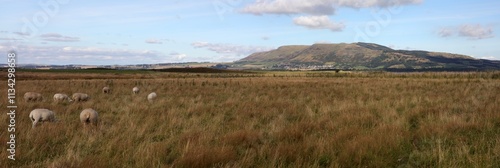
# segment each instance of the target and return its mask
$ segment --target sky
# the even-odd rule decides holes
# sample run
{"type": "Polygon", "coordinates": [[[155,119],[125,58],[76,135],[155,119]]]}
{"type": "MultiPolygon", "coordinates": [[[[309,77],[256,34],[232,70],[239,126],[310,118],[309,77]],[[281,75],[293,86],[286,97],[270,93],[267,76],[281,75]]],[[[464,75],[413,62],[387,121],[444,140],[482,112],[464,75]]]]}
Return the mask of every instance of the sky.
{"type": "Polygon", "coordinates": [[[0,63],[6,63],[8,51],[16,51],[18,64],[50,64],[121,65],[189,62],[229,62],[236,61],[253,53],[271,50],[284,45],[311,45],[317,43],[347,43],[364,42],[375,43],[396,49],[436,51],[468,55],[480,59],[500,60],[500,39],[497,34],[500,30],[500,1],[496,0],[304,0],[146,0],[99,1],[95,0],[78,1],[73,0],[0,0],[0,53],[6,54],[5,59],[0,59],[0,63]]]}

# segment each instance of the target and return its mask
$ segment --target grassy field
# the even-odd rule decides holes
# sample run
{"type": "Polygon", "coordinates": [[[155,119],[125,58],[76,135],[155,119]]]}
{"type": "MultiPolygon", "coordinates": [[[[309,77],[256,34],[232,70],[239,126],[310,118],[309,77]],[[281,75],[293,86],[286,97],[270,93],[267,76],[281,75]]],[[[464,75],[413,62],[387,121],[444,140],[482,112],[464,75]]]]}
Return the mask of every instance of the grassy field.
{"type": "MultiPolygon", "coordinates": [[[[0,167],[230,167],[500,167],[500,72],[456,73],[349,73],[321,72],[273,72],[217,74],[174,73],[158,72],[116,73],[20,72],[17,76],[16,90],[18,103],[16,123],[16,161],[8,161],[5,142],[9,141],[7,127],[8,115],[0,114],[0,142],[4,144],[0,153],[0,167]],[[59,122],[54,123],[44,123],[32,130],[28,114],[34,108],[47,108],[54,111],[59,122]],[[69,94],[80,92],[88,93],[91,97],[90,101],[81,103],[56,103],[52,101],[52,95],[59,92],[69,94]],[[97,128],[85,128],[79,121],[79,113],[86,108],[93,108],[99,112],[100,122],[97,128]],[[30,90],[43,93],[44,102],[27,103],[22,100],[22,95],[30,90]],[[146,98],[147,94],[154,91],[158,94],[157,102],[149,103],[146,98]],[[101,88],[109,85],[112,90],[111,94],[101,94],[101,88]],[[142,91],[137,95],[133,95],[131,89],[138,85],[142,91]]],[[[3,88],[0,100],[3,113],[7,111],[7,92],[3,88]]],[[[1,83],[8,85],[3,76],[1,83]]]]}

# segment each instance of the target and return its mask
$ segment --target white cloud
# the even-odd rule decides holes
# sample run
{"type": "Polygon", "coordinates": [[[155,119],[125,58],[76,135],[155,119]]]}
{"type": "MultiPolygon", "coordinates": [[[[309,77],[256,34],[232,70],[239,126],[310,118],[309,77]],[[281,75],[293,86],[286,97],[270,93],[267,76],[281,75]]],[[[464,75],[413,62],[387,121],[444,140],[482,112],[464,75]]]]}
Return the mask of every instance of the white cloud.
{"type": "Polygon", "coordinates": [[[491,56],[483,56],[485,57],[480,57],[480,59],[484,59],[493,60],[499,60],[495,57],[491,56]]]}
{"type": "Polygon", "coordinates": [[[30,33],[17,32],[14,32],[12,33],[20,36],[30,36],[30,33]]]}
{"type": "Polygon", "coordinates": [[[160,40],[156,39],[149,39],[145,40],[146,43],[153,44],[162,44],[164,43],[160,40]]]}
{"type": "Polygon", "coordinates": [[[240,11],[244,13],[248,13],[257,15],[268,14],[300,14],[323,15],[333,15],[338,7],[343,7],[356,8],[356,9],[360,8],[377,7],[382,8],[400,6],[404,5],[419,4],[424,0],[256,0],[256,2],[244,7],[240,11]]]}
{"type": "Polygon", "coordinates": [[[438,35],[442,37],[448,37],[453,35],[454,34],[454,30],[450,28],[443,28],[438,31],[438,35]]]}
{"type": "Polygon", "coordinates": [[[327,40],[322,40],[320,41],[316,41],[315,44],[331,44],[333,43],[327,40]]]}
{"type": "Polygon", "coordinates": [[[63,42],[76,42],[80,41],[80,38],[76,37],[64,36],[60,34],[56,33],[46,33],[48,34],[44,34],[40,35],[41,39],[45,41],[63,42]]]}
{"type": "Polygon", "coordinates": [[[359,9],[360,8],[381,8],[396,7],[406,5],[418,4],[424,1],[422,0],[256,0],[256,1],[240,9],[240,12],[258,15],[269,14],[285,15],[294,14],[301,14],[312,15],[310,16],[301,16],[294,19],[295,25],[304,26],[313,29],[328,29],[332,31],[342,31],[346,26],[342,23],[336,23],[329,20],[328,16],[334,15],[337,9],[343,7],[359,9]]]}
{"type": "Polygon", "coordinates": [[[15,41],[20,40],[22,39],[12,38],[8,38],[0,37],[0,40],[9,41],[15,41]]]}
{"type": "Polygon", "coordinates": [[[193,47],[198,48],[202,48],[210,45],[210,43],[206,42],[195,42],[191,44],[193,47]]]}
{"type": "Polygon", "coordinates": [[[185,60],[183,59],[187,57],[187,56],[186,54],[182,54],[177,52],[171,52],[169,55],[170,57],[176,59],[180,61],[185,60]]]}
{"type": "Polygon", "coordinates": [[[441,37],[448,37],[456,35],[463,37],[466,37],[471,40],[478,40],[483,39],[490,38],[494,37],[494,33],[491,27],[488,27],[482,26],[478,24],[462,24],[464,25],[452,27],[442,28],[438,31],[438,35],[441,37]]]}
{"type": "Polygon", "coordinates": [[[478,24],[474,25],[470,24],[463,25],[459,27],[459,35],[462,36],[470,38],[468,39],[476,40],[481,39],[490,38],[494,37],[492,28],[490,27],[484,27],[478,24]]]}
{"type": "Polygon", "coordinates": [[[195,42],[191,44],[191,45],[196,48],[205,48],[211,51],[213,51],[219,54],[230,55],[238,55],[236,56],[248,55],[256,52],[260,52],[272,50],[273,48],[268,47],[256,46],[246,46],[230,44],[211,43],[207,42],[195,42]]]}
{"type": "Polygon", "coordinates": [[[241,12],[245,13],[249,13],[257,15],[268,14],[297,14],[304,13],[316,15],[330,15],[334,14],[335,10],[333,4],[330,0],[275,0],[271,1],[267,0],[257,0],[256,2],[243,8],[241,12]]]}
{"type": "Polygon", "coordinates": [[[330,20],[328,16],[324,15],[320,16],[302,16],[295,18],[294,18],[293,22],[297,25],[306,27],[312,29],[328,29],[332,31],[342,31],[345,27],[346,26],[342,23],[336,23],[330,20]]]}
{"type": "Polygon", "coordinates": [[[420,4],[424,0],[329,0],[336,3],[336,5],[345,7],[356,8],[361,8],[376,7],[383,8],[399,6],[416,4],[420,4]]]}

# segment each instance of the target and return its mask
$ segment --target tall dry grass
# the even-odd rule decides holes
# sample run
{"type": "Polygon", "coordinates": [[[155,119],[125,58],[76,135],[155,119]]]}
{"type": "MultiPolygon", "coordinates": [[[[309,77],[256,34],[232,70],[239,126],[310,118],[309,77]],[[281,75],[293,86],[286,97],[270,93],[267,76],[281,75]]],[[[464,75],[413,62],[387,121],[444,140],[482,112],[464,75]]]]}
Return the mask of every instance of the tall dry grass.
{"type": "MultiPolygon", "coordinates": [[[[39,74],[32,72],[22,75],[29,76],[48,76],[44,79],[22,79],[16,85],[18,96],[16,161],[8,161],[6,149],[0,152],[1,167],[400,167],[500,167],[500,80],[494,77],[499,73],[432,73],[410,74],[370,73],[334,74],[322,73],[272,73],[226,76],[207,74],[189,74],[157,73],[144,75],[130,75],[130,79],[86,79],[97,74],[87,74],[70,80],[58,78],[56,74],[39,74]],[[32,130],[28,114],[34,108],[47,108],[54,111],[59,122],[43,124],[32,130]],[[59,92],[70,94],[77,92],[89,93],[91,101],[79,103],[53,103],[52,95],[59,92]],[[96,129],[84,128],[79,121],[79,113],[86,108],[93,108],[99,112],[100,122],[96,129]],[[28,103],[22,101],[22,94],[28,91],[40,91],[46,99],[42,102],[28,103]],[[146,95],[153,90],[158,94],[158,100],[152,104],[147,101],[146,95]],[[101,94],[101,88],[110,85],[113,94],[101,94]],[[141,92],[134,96],[131,89],[135,86],[141,87],[141,92]]],[[[0,142],[7,142],[7,131],[0,131],[0,142]]],[[[0,96],[0,106],[6,107],[6,96],[0,96]]],[[[1,122],[0,128],[7,129],[7,123],[1,122]]],[[[7,115],[0,115],[0,120],[7,121],[7,115]]]]}

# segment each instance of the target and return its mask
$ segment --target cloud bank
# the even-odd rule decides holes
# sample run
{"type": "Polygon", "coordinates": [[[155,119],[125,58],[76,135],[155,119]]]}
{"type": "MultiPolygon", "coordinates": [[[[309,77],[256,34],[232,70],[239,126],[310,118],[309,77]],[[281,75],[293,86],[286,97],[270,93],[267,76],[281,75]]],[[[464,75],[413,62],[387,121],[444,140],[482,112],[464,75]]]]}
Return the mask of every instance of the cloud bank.
{"type": "Polygon", "coordinates": [[[490,27],[485,27],[478,24],[474,25],[468,24],[470,25],[461,25],[458,30],[459,35],[465,37],[470,38],[468,39],[476,40],[490,38],[494,37],[492,28],[490,27]]]}
{"type": "Polygon", "coordinates": [[[152,44],[162,44],[164,43],[160,40],[156,39],[149,39],[145,40],[145,43],[152,44]]]}
{"type": "Polygon", "coordinates": [[[325,0],[312,0],[308,1],[304,0],[276,0],[272,1],[262,0],[257,0],[256,2],[243,8],[240,12],[253,14],[257,15],[270,14],[298,14],[302,13],[314,15],[330,15],[334,14],[335,10],[332,3],[325,0]]]}
{"type": "Polygon", "coordinates": [[[331,15],[335,14],[336,8],[345,7],[353,8],[357,9],[362,8],[376,7],[383,8],[399,6],[406,5],[419,4],[424,0],[257,0],[256,2],[249,5],[245,7],[240,10],[241,12],[246,13],[258,15],[269,14],[298,14],[321,15],[331,15]]]}
{"type": "MultiPolygon", "coordinates": [[[[41,40],[45,41],[62,42],[79,42],[80,40],[80,38],[76,37],[64,36],[60,34],[56,33],[46,33],[48,34],[44,34],[40,35],[41,40]]],[[[21,35],[20,33],[19,35],[21,35]]]]}
{"type": "Polygon", "coordinates": [[[230,44],[213,43],[205,42],[195,42],[191,44],[194,48],[204,48],[215,52],[219,54],[228,54],[240,56],[245,55],[245,56],[256,52],[260,52],[272,50],[273,48],[268,47],[250,46],[246,46],[230,44]]]}
{"type": "Polygon", "coordinates": [[[204,56],[197,59],[215,62],[224,62],[237,60],[256,52],[260,52],[267,51],[274,49],[274,48],[269,47],[255,46],[249,46],[230,44],[217,43],[203,42],[195,42],[191,43],[191,47],[206,49],[214,52],[218,54],[214,56],[205,57],[207,56],[204,56]]]}
{"type": "Polygon", "coordinates": [[[358,9],[363,8],[370,8],[374,7],[381,8],[395,7],[400,6],[418,4],[424,0],[256,0],[255,2],[244,7],[239,12],[257,15],[271,14],[280,15],[292,15],[290,14],[302,15],[293,19],[294,24],[312,29],[328,29],[335,32],[342,31],[345,26],[343,23],[336,23],[329,20],[328,16],[334,15],[338,8],[342,8],[342,7],[358,9]]]}
{"type": "Polygon", "coordinates": [[[176,52],[171,52],[169,55],[170,57],[176,59],[180,61],[185,60],[183,59],[187,57],[187,54],[184,54],[176,52]]]}
{"type": "Polygon", "coordinates": [[[463,25],[452,27],[440,28],[442,29],[438,30],[438,35],[441,37],[450,37],[456,35],[460,36],[461,37],[465,37],[469,39],[470,40],[478,40],[482,39],[493,38],[494,37],[494,33],[492,27],[483,26],[479,24],[463,24],[463,25]]]}
{"type": "MultiPolygon", "coordinates": [[[[23,64],[43,62],[47,64],[84,64],[97,65],[120,64],[130,64],[131,62],[138,63],[154,63],[174,61],[176,59],[168,57],[157,51],[145,50],[114,49],[93,47],[80,47],[38,46],[18,45],[15,50],[17,51],[18,55],[23,55],[19,59],[19,63],[23,64]]],[[[10,49],[9,45],[5,43],[6,44],[0,44],[0,51],[10,49]]]]}
{"type": "Polygon", "coordinates": [[[346,26],[342,23],[336,23],[330,20],[328,16],[324,15],[320,16],[301,16],[293,19],[294,24],[312,29],[328,29],[332,31],[342,31],[345,27],[346,26]]]}

